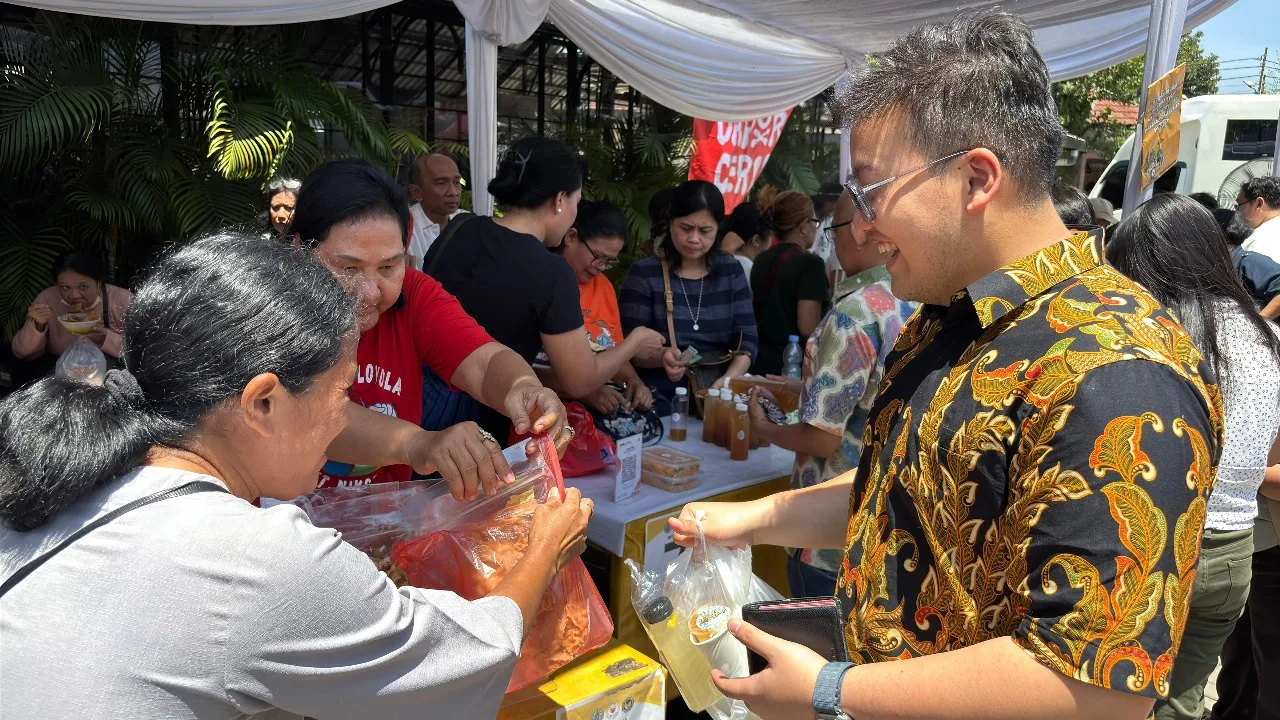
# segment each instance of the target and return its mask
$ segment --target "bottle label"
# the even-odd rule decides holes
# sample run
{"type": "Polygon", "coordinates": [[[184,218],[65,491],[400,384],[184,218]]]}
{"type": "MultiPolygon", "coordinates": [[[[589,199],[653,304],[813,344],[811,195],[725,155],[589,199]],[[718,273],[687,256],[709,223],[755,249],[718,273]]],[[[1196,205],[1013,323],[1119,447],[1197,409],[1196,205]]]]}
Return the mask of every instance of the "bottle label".
{"type": "Polygon", "coordinates": [[[698,609],[689,620],[689,627],[692,641],[696,643],[704,642],[725,631],[732,614],[731,608],[723,605],[709,605],[698,609]]]}
{"type": "Polygon", "coordinates": [[[744,440],[746,437],[745,432],[740,430],[737,434],[737,439],[740,440],[744,440]]]}
{"type": "Polygon", "coordinates": [[[673,423],[678,423],[681,421],[682,417],[680,413],[672,413],[671,419],[673,423]]]}

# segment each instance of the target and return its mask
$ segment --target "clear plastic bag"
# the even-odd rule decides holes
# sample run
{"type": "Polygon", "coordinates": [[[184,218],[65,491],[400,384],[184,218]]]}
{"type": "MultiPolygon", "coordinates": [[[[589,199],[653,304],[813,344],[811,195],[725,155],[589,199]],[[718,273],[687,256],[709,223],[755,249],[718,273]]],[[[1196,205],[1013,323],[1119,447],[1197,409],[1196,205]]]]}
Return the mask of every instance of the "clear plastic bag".
{"type": "Polygon", "coordinates": [[[104,382],[107,369],[106,357],[99,347],[86,337],[78,337],[61,355],[55,364],[55,376],[71,380],[100,386],[104,382]]]}
{"type": "Polygon", "coordinates": [[[335,529],[342,533],[342,540],[369,554],[381,550],[389,557],[391,545],[398,541],[408,539],[419,533],[422,514],[443,483],[437,480],[370,484],[358,486],[323,488],[310,495],[298,498],[292,502],[303,509],[315,526],[335,529]]]}
{"type": "MultiPolygon", "coordinates": [[[[391,558],[414,586],[452,591],[467,599],[478,599],[492,592],[522,557],[527,548],[534,509],[554,491],[563,498],[564,486],[554,445],[545,435],[532,440],[527,459],[511,466],[517,481],[501,488],[497,495],[467,502],[454,500],[446,491],[436,491],[419,516],[421,536],[394,545],[391,558]]],[[[576,559],[558,572],[542,599],[507,691],[513,692],[538,683],[569,662],[607,643],[614,629],[607,607],[580,559],[576,559]]]]}
{"type": "MultiPolygon", "coordinates": [[[[694,547],[685,550],[668,565],[665,586],[665,594],[689,630],[691,642],[702,652],[712,668],[719,669],[729,677],[745,677],[747,673],[747,649],[727,631],[729,619],[740,619],[742,606],[748,603],[784,599],[776,591],[752,573],[752,550],[747,546],[732,548],[713,546],[706,543],[702,530],[702,515],[693,518],[698,535],[694,547]]],[[[742,701],[724,698],[705,710],[716,720],[744,720],[755,717],[742,701]]]]}

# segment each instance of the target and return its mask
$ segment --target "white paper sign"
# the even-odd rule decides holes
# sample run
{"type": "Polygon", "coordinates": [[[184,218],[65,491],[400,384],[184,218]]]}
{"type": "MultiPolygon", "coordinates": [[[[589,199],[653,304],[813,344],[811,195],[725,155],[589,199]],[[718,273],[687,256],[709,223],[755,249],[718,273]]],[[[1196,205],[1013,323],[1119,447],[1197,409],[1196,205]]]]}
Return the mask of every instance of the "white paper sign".
{"type": "Polygon", "coordinates": [[[631,499],[638,491],[641,479],[641,461],[643,449],[643,437],[640,433],[616,441],[617,453],[620,464],[619,469],[615,477],[614,498],[614,503],[624,503],[631,499]]]}

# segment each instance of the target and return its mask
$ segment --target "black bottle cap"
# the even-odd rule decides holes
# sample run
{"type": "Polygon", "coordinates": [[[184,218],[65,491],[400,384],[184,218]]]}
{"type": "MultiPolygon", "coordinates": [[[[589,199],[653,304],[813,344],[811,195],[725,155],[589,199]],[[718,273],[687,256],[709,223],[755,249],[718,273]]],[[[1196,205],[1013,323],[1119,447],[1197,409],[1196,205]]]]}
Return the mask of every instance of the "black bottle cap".
{"type": "Polygon", "coordinates": [[[645,607],[641,613],[642,619],[648,624],[657,624],[665,622],[674,612],[674,608],[670,600],[666,597],[662,596],[645,607]]]}

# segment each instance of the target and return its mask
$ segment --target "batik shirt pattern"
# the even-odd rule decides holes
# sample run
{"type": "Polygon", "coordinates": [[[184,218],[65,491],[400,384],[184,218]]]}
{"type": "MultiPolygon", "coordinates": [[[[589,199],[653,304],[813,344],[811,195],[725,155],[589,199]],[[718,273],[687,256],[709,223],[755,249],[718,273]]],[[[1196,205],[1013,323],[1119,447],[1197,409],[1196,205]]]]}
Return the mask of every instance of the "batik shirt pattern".
{"type": "Polygon", "coordinates": [[[1103,687],[1153,697],[1167,697],[1169,676],[1182,637],[1222,432],[1221,400],[1208,368],[1187,332],[1147,291],[1101,262],[1101,237],[1082,232],[980,279],[943,306],[923,306],[903,330],[891,355],[864,437],[865,447],[850,496],[850,521],[837,594],[847,618],[845,632],[852,660],[874,662],[940,653],[1008,635],[1035,660],[1066,675],[1103,687]]]}

